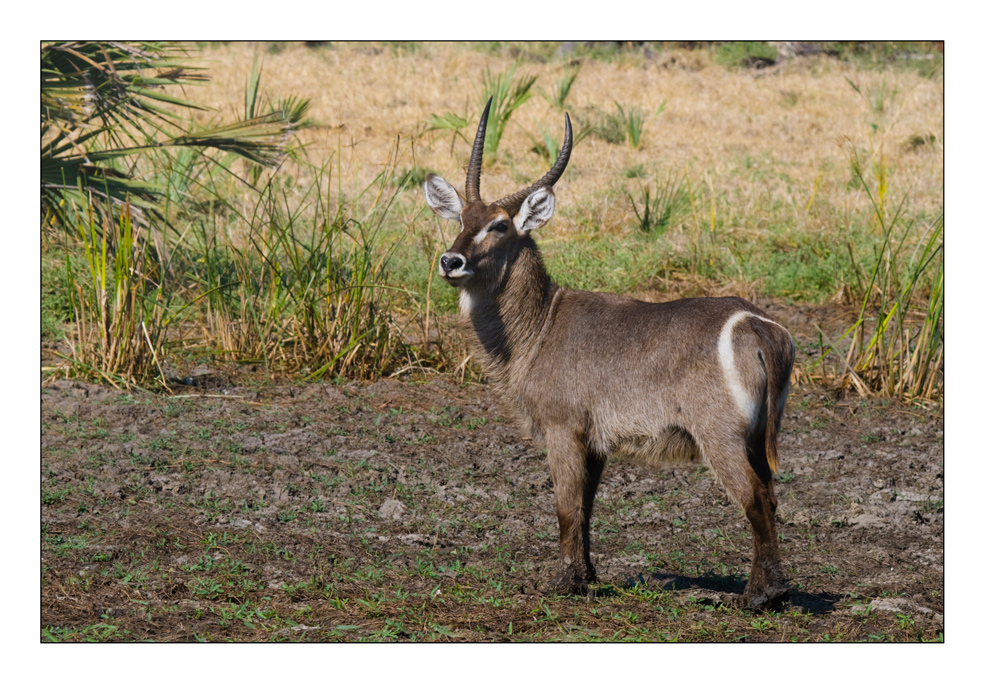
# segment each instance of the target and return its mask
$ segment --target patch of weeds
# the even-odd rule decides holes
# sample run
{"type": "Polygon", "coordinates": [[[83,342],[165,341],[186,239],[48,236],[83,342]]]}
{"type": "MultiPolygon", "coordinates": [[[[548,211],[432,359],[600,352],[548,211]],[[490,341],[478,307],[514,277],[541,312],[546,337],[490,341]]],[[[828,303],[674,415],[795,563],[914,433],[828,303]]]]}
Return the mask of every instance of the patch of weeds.
{"type": "Polygon", "coordinates": [[[641,193],[639,205],[631,193],[626,193],[637,219],[636,228],[642,233],[658,236],[662,234],[670,227],[677,224],[687,215],[690,204],[690,199],[684,179],[668,174],[666,181],[662,184],[656,184],[652,190],[649,184],[640,186],[641,193]]]}
{"type": "Polygon", "coordinates": [[[908,137],[904,143],[904,147],[911,151],[917,150],[925,147],[929,147],[937,145],[938,141],[937,137],[932,133],[926,133],[924,134],[913,134],[908,137]]]}
{"type": "Polygon", "coordinates": [[[189,588],[193,595],[213,600],[220,598],[225,594],[225,588],[223,583],[215,578],[194,578],[189,588]]]}
{"type": "Polygon", "coordinates": [[[64,327],[72,318],[72,310],[70,298],[70,282],[63,265],[51,258],[43,258],[41,264],[41,336],[44,341],[54,341],[62,338],[64,334],[64,327]]]}
{"type": "Polygon", "coordinates": [[[421,166],[413,166],[404,170],[394,179],[393,184],[398,187],[405,190],[413,188],[418,188],[424,184],[424,179],[435,170],[421,166]]]}
{"type": "Polygon", "coordinates": [[[208,491],[200,500],[190,496],[187,500],[189,505],[203,509],[206,513],[210,521],[218,516],[227,514],[235,508],[229,498],[221,497],[212,491],[208,491]]]}
{"type": "Polygon", "coordinates": [[[51,550],[56,557],[64,557],[74,555],[73,552],[89,548],[90,544],[89,538],[85,536],[73,536],[53,535],[53,536],[43,536],[43,545],[51,550]]]}
{"type": "Polygon", "coordinates": [[[215,562],[213,558],[209,556],[200,556],[194,563],[182,565],[182,569],[188,572],[208,572],[214,569],[215,565],[215,562]]]}
{"type": "Polygon", "coordinates": [[[913,617],[899,612],[896,616],[897,624],[901,629],[905,630],[909,630],[915,626],[915,621],[913,617]]]}
{"type": "Polygon", "coordinates": [[[574,114],[580,128],[585,130],[595,137],[612,144],[622,144],[626,138],[625,130],[620,120],[613,114],[607,113],[596,106],[592,105],[574,114]]]}
{"type": "Polygon", "coordinates": [[[111,570],[104,571],[102,574],[118,579],[123,585],[131,585],[137,587],[143,587],[148,583],[149,577],[146,572],[138,568],[132,568],[126,567],[123,563],[115,562],[111,570]]]}
{"type": "MultiPolygon", "coordinates": [[[[624,109],[621,103],[615,102],[618,113],[617,119],[619,127],[623,130],[622,138],[629,142],[629,146],[633,149],[638,149],[640,145],[640,141],[644,124],[644,116],[642,111],[636,106],[624,109]]],[[[666,100],[660,106],[658,114],[662,111],[666,103],[666,100]]]]}
{"type": "Polygon", "coordinates": [[[555,85],[550,93],[544,95],[545,99],[550,103],[553,108],[559,111],[563,110],[565,102],[578,75],[580,68],[580,64],[573,64],[564,66],[562,75],[555,80],[555,85]]]}
{"type": "Polygon", "coordinates": [[[532,88],[538,77],[529,74],[521,76],[514,82],[516,64],[507,72],[493,75],[487,67],[482,76],[482,89],[481,100],[483,104],[492,97],[485,138],[485,153],[491,160],[495,159],[502,135],[509,120],[518,108],[524,104],[532,95],[532,88]]]}
{"type": "Polygon", "coordinates": [[[223,531],[220,535],[210,531],[206,536],[204,543],[206,550],[219,549],[225,548],[232,545],[241,544],[246,538],[234,534],[230,535],[227,531],[223,531]]]}
{"type": "MultiPolygon", "coordinates": [[[[533,136],[528,133],[534,144],[530,151],[536,154],[549,164],[553,164],[558,157],[563,140],[549,129],[540,126],[541,140],[538,140],[533,136]]],[[[591,129],[581,128],[573,134],[572,146],[573,148],[586,137],[591,133],[591,129]]]]}
{"type": "Polygon", "coordinates": [[[283,523],[287,523],[297,519],[299,515],[299,511],[293,508],[289,509],[278,512],[277,517],[278,520],[283,523]]]}
{"type": "Polygon", "coordinates": [[[61,503],[74,491],[75,487],[71,485],[67,485],[57,488],[51,488],[42,486],[41,501],[43,506],[49,506],[61,503]]]}
{"type": "Polygon", "coordinates": [[[775,631],[779,626],[775,619],[775,614],[767,614],[767,615],[756,617],[751,620],[750,625],[756,631],[775,631]]]}
{"type": "Polygon", "coordinates": [[[731,67],[756,68],[761,68],[775,64],[778,56],[777,49],[765,42],[753,41],[743,41],[739,42],[727,42],[717,46],[714,50],[714,60],[720,64],[731,67]]]}
{"type": "Polygon", "coordinates": [[[109,622],[104,622],[84,627],[46,627],[41,629],[41,638],[43,642],[62,642],[66,641],[81,642],[101,642],[119,639],[130,636],[132,632],[109,622]]]}
{"type": "MultiPolygon", "coordinates": [[[[879,85],[871,88],[868,93],[863,93],[862,89],[854,82],[850,79],[846,77],[846,81],[855,92],[867,102],[873,114],[882,114],[886,111],[887,102],[891,103],[900,92],[893,89],[887,89],[887,83],[885,78],[882,79],[879,85]]],[[[874,130],[878,129],[876,122],[871,124],[874,130]]]]}
{"type": "Polygon", "coordinates": [[[164,415],[169,418],[174,418],[186,413],[189,407],[188,404],[180,401],[170,401],[164,405],[163,410],[164,415]]]}

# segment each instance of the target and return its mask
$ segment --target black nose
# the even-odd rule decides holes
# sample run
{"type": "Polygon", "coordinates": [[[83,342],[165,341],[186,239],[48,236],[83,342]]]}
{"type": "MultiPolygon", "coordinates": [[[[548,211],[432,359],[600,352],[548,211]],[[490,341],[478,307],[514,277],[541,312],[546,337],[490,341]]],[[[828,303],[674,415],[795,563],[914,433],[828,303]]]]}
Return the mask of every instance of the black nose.
{"type": "Polygon", "coordinates": [[[450,273],[455,271],[464,266],[464,260],[460,255],[454,254],[444,254],[440,259],[440,264],[445,273],[450,273]]]}

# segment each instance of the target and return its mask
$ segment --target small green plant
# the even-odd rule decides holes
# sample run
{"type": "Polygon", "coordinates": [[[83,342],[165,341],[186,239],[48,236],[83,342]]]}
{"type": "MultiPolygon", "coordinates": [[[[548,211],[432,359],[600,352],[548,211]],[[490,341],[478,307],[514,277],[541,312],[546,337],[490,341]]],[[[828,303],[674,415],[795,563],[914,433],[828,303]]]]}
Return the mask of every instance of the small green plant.
{"type": "MultiPolygon", "coordinates": [[[[557,135],[553,134],[550,129],[541,126],[540,131],[542,138],[540,142],[532,136],[529,137],[534,141],[534,145],[530,150],[551,165],[558,157],[562,142],[557,135]]],[[[574,135],[572,142],[573,148],[592,132],[590,128],[580,128],[574,135]]]]}
{"type": "Polygon", "coordinates": [[[915,619],[911,616],[899,612],[896,616],[898,625],[901,629],[906,630],[913,628],[915,625],[915,619]]]}
{"type": "Polygon", "coordinates": [[[554,109],[560,111],[564,109],[565,102],[567,99],[580,70],[580,65],[570,66],[566,65],[561,76],[556,79],[554,87],[550,94],[544,96],[554,109]]]}
{"type": "Polygon", "coordinates": [[[637,107],[632,107],[626,110],[620,103],[616,102],[619,120],[621,126],[624,131],[624,137],[628,142],[631,148],[635,149],[639,148],[644,123],[643,112],[637,107]]]}
{"type": "Polygon", "coordinates": [[[892,102],[899,93],[894,89],[888,89],[886,80],[884,77],[878,86],[873,87],[866,95],[858,85],[846,76],[846,81],[853,90],[868,103],[873,114],[881,114],[885,113],[887,102],[892,102]]]}
{"type": "Polygon", "coordinates": [[[450,133],[451,137],[450,151],[453,155],[455,140],[460,137],[468,146],[469,142],[462,130],[469,125],[469,120],[459,115],[452,112],[447,112],[442,115],[432,114],[426,123],[425,132],[438,131],[442,134],[446,133],[450,133]]]}
{"type": "Polygon", "coordinates": [[[649,184],[640,186],[641,193],[639,205],[632,194],[627,193],[637,219],[636,228],[643,233],[659,236],[674,224],[680,222],[687,214],[690,202],[687,187],[683,177],[677,177],[669,174],[663,184],[655,184],[652,190],[649,184]]]}
{"type": "Polygon", "coordinates": [[[605,112],[591,104],[590,106],[580,113],[576,113],[575,118],[579,121],[580,127],[590,132],[593,136],[611,144],[622,144],[626,138],[624,128],[615,114],[605,112]]]}
{"type": "Polygon", "coordinates": [[[493,101],[488,119],[484,145],[485,152],[491,159],[495,158],[502,135],[509,120],[518,108],[532,96],[532,89],[537,77],[529,75],[521,76],[514,82],[516,63],[508,72],[492,75],[487,67],[482,78],[482,90],[481,101],[483,105],[491,97],[493,101]]]}

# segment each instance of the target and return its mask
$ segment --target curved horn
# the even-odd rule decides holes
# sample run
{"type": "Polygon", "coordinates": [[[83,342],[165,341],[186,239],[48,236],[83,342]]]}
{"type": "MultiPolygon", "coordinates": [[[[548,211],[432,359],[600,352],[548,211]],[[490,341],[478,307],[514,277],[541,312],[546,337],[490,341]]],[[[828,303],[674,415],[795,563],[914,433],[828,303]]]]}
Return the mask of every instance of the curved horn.
{"type": "Polygon", "coordinates": [[[545,176],[527,188],[496,202],[500,206],[512,217],[516,214],[524,200],[532,193],[539,188],[552,186],[560,179],[569,159],[573,143],[572,129],[569,116],[566,111],[565,116],[565,140],[555,163],[545,176]]]}
{"type": "Polygon", "coordinates": [[[484,139],[487,120],[492,100],[491,96],[486,105],[479,123],[471,154],[466,183],[466,201],[470,203],[476,201],[480,201],[480,177],[484,143],[484,139]]]}

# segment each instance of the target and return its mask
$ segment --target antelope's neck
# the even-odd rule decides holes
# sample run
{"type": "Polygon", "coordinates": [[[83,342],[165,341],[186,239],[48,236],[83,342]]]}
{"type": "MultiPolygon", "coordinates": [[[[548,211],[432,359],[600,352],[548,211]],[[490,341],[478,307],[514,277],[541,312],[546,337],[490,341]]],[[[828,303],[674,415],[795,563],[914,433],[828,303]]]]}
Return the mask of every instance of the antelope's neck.
{"type": "Polygon", "coordinates": [[[558,288],[550,279],[535,245],[531,239],[528,244],[521,245],[518,255],[503,267],[507,269],[498,287],[485,291],[465,293],[460,300],[462,313],[467,316],[473,339],[471,345],[484,367],[496,384],[509,383],[510,376],[520,373],[534,352],[540,335],[548,318],[552,299],[558,288]]]}

